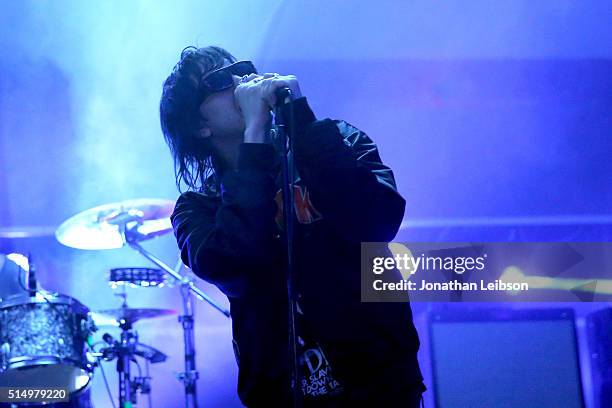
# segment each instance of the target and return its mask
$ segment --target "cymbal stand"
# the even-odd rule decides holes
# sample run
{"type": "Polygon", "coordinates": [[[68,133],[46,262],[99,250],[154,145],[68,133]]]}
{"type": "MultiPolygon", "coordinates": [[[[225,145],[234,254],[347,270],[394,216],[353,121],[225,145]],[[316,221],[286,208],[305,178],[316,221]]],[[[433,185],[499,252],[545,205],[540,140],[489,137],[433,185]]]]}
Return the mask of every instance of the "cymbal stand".
{"type": "Polygon", "coordinates": [[[197,399],[196,382],[199,376],[195,362],[194,314],[192,300],[193,293],[198,298],[208,303],[215,309],[227,317],[231,316],[229,312],[199,289],[190,278],[182,275],[166,264],[154,255],[144,249],[138,242],[138,232],[133,229],[122,228],[125,243],[181,283],[181,292],[183,300],[183,314],[178,318],[182,325],[184,334],[185,362],[185,371],[178,374],[178,379],[184,384],[185,400],[185,408],[197,408],[197,399]]]}
{"type": "Polygon", "coordinates": [[[178,379],[184,384],[186,399],[186,408],[197,408],[196,387],[196,382],[199,377],[199,373],[196,369],[195,358],[194,320],[192,299],[192,295],[187,281],[181,282],[181,291],[183,302],[183,315],[179,316],[179,321],[182,324],[184,337],[184,353],[185,371],[178,374],[178,379]]]}
{"type": "MultiPolygon", "coordinates": [[[[138,333],[133,329],[132,322],[121,320],[119,326],[121,333],[119,342],[108,340],[104,340],[112,344],[107,350],[110,354],[107,359],[117,358],[116,368],[119,379],[119,408],[130,408],[137,402],[136,393],[139,389],[142,394],[150,393],[150,379],[147,373],[147,377],[136,377],[133,381],[131,377],[131,361],[135,361],[136,351],[136,344],[138,344],[138,333]]],[[[127,309],[127,297],[126,288],[124,285],[123,292],[115,295],[122,298],[122,308],[127,309]]]]}
{"type": "Polygon", "coordinates": [[[134,355],[134,345],[137,340],[137,335],[132,331],[132,327],[130,323],[120,325],[121,331],[120,343],[117,348],[117,370],[119,377],[119,408],[131,408],[136,402],[136,394],[133,389],[131,379],[130,365],[132,358],[134,355]]]}
{"type": "MultiPolygon", "coordinates": [[[[117,359],[116,368],[119,381],[119,408],[132,408],[137,402],[137,393],[148,395],[148,407],[152,408],[151,393],[151,377],[149,373],[149,362],[158,363],[165,361],[166,356],[158,350],[139,342],[138,332],[132,328],[134,321],[129,319],[128,314],[124,311],[125,318],[118,318],[119,326],[121,332],[119,342],[106,332],[103,336],[103,340],[108,346],[93,354],[102,360],[109,361],[117,359]],[[132,377],[131,365],[132,361],[138,366],[138,376],[132,377]],[[146,364],[146,370],[144,374],[136,357],[142,357],[146,364]]],[[[115,294],[123,299],[121,307],[125,311],[129,310],[127,303],[127,294],[124,285],[123,293],[115,294]]]]}

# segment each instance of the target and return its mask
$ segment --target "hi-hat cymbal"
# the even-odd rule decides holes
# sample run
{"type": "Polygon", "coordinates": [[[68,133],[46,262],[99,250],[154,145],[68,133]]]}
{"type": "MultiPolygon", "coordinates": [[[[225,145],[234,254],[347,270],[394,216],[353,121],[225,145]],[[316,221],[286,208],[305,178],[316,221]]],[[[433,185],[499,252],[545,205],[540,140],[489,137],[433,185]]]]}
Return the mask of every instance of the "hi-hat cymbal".
{"type": "Polygon", "coordinates": [[[95,324],[98,326],[119,326],[124,323],[132,324],[140,320],[156,318],[166,316],[174,315],[178,312],[168,309],[138,308],[120,307],[122,308],[104,310],[93,312],[91,314],[95,324]]]}
{"type": "Polygon", "coordinates": [[[120,248],[125,244],[122,229],[129,229],[139,242],[148,239],[170,232],[172,228],[169,217],[173,211],[174,203],[168,200],[158,199],[135,199],[98,206],[84,211],[73,216],[61,224],[55,233],[56,237],[61,244],[78,249],[111,249],[120,248]]]}

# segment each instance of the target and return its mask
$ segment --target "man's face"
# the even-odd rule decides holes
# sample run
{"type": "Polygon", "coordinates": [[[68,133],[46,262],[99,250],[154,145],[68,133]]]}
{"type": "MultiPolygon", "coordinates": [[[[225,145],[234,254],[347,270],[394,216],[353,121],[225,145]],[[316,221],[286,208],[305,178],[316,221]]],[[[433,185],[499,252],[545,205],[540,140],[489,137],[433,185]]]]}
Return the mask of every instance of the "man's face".
{"type": "Polygon", "coordinates": [[[234,97],[234,90],[240,79],[234,75],[234,86],[230,88],[209,95],[200,105],[200,114],[203,120],[204,126],[210,130],[211,136],[215,137],[240,136],[244,133],[244,120],[234,97]]]}
{"type": "Polygon", "coordinates": [[[238,139],[242,141],[245,125],[243,117],[237,104],[234,95],[235,88],[239,82],[240,77],[233,75],[234,85],[227,89],[213,93],[206,97],[201,104],[199,109],[201,117],[203,121],[203,128],[201,132],[201,137],[214,137],[216,144],[229,138],[228,142],[234,141],[238,139]]]}

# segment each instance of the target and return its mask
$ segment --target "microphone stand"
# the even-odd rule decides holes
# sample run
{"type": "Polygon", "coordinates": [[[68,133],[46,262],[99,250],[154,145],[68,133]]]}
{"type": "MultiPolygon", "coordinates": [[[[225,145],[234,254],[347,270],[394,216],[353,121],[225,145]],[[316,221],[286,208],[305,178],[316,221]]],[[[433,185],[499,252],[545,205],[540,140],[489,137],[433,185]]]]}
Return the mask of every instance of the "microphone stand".
{"type": "MultiPolygon", "coordinates": [[[[277,102],[274,108],[275,141],[280,157],[282,169],[282,182],[283,214],[286,237],[286,277],[288,301],[288,324],[289,346],[291,369],[291,380],[290,384],[294,408],[300,408],[302,404],[301,391],[299,385],[299,370],[297,346],[297,337],[295,325],[296,301],[297,297],[295,292],[294,283],[295,279],[294,272],[293,246],[294,238],[294,197],[292,185],[294,178],[294,172],[293,163],[289,164],[289,156],[292,151],[292,141],[287,134],[287,124],[282,112],[282,107],[291,97],[291,92],[287,87],[276,90],[276,98],[277,102]]],[[[293,118],[291,117],[289,122],[293,126],[293,118]]]]}

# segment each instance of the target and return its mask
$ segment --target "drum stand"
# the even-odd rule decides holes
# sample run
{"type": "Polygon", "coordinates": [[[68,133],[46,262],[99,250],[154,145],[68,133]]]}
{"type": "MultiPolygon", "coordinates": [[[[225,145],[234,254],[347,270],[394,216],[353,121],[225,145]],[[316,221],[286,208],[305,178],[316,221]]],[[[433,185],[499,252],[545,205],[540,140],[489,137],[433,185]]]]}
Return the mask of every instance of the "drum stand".
{"type": "Polygon", "coordinates": [[[133,392],[130,371],[130,364],[134,354],[134,340],[137,339],[133,331],[130,323],[121,324],[121,338],[120,343],[117,348],[117,370],[119,377],[119,408],[129,408],[135,401],[136,392],[133,392]]]}
{"type": "MultiPolygon", "coordinates": [[[[150,384],[150,378],[148,374],[148,368],[144,375],[139,371],[139,375],[132,380],[131,371],[131,362],[137,362],[135,358],[137,356],[143,357],[147,362],[152,361],[153,363],[165,361],[166,356],[151,347],[139,343],[137,333],[132,327],[133,322],[127,318],[119,320],[119,327],[121,331],[120,341],[116,341],[108,334],[104,334],[104,341],[110,345],[101,350],[101,356],[104,360],[109,361],[117,358],[116,368],[119,379],[119,408],[130,408],[137,403],[136,392],[138,391],[142,394],[150,394],[151,389],[150,384]],[[150,350],[154,351],[159,354],[144,353],[139,348],[146,347],[150,350]]],[[[121,307],[124,310],[128,310],[125,290],[124,293],[117,295],[123,297],[123,303],[121,307]]]]}
{"type": "Polygon", "coordinates": [[[160,268],[169,275],[176,279],[180,284],[183,301],[183,314],[179,318],[183,328],[184,338],[184,351],[185,371],[178,374],[178,379],[184,384],[185,400],[185,408],[197,408],[197,401],[196,382],[199,377],[199,374],[196,368],[195,351],[194,326],[194,315],[192,299],[194,294],[200,299],[207,302],[215,309],[227,317],[229,317],[230,313],[199,289],[190,278],[182,275],[170,267],[158,258],[144,249],[139,243],[138,234],[135,228],[129,229],[122,227],[125,243],[131,247],[160,268]]]}

